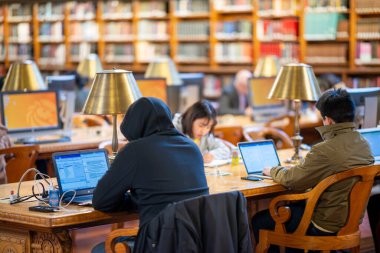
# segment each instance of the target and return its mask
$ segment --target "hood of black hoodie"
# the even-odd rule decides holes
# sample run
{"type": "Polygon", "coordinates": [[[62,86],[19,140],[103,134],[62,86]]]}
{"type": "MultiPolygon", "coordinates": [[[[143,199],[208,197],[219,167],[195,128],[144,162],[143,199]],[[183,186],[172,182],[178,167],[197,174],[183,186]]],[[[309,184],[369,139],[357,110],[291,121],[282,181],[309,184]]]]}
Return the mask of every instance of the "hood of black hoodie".
{"type": "Polygon", "coordinates": [[[121,124],[120,129],[122,133],[128,141],[131,141],[146,137],[160,132],[164,132],[168,131],[175,130],[174,126],[172,122],[172,115],[170,110],[166,104],[159,99],[151,97],[142,97],[136,101],[129,107],[121,124]]]}

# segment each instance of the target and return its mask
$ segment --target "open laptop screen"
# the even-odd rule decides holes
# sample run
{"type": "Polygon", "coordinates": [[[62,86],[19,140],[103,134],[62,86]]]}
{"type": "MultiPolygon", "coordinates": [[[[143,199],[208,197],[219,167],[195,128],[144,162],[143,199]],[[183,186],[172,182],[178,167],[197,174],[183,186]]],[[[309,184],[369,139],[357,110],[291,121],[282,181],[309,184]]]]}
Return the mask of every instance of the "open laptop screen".
{"type": "Polygon", "coordinates": [[[363,137],[367,140],[369,144],[374,157],[377,158],[380,156],[380,128],[371,128],[367,129],[360,129],[359,131],[363,137]]]}
{"type": "Polygon", "coordinates": [[[275,147],[273,140],[265,140],[261,141],[238,143],[238,144],[247,172],[247,174],[257,173],[261,173],[265,167],[272,167],[280,165],[280,163],[275,147]]]}
{"type": "Polygon", "coordinates": [[[96,186],[100,178],[104,175],[108,168],[108,158],[105,149],[100,149],[98,150],[90,150],[59,153],[55,153],[53,156],[54,165],[61,193],[70,190],[76,190],[78,195],[82,189],[87,193],[91,193],[96,186]]]}

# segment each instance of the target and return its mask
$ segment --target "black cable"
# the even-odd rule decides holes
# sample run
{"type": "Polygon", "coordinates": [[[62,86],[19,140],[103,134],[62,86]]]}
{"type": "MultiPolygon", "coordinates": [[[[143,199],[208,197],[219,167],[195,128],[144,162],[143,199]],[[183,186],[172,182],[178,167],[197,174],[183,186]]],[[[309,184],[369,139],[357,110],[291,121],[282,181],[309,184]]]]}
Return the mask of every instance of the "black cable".
{"type": "Polygon", "coordinates": [[[47,191],[46,193],[44,185],[40,182],[38,183],[41,185],[42,189],[42,193],[38,193],[36,194],[34,190],[34,187],[35,185],[32,186],[32,192],[34,197],[38,200],[42,202],[43,202],[47,201],[43,199],[48,197],[47,191]],[[38,197],[40,196],[43,198],[38,197]]]}

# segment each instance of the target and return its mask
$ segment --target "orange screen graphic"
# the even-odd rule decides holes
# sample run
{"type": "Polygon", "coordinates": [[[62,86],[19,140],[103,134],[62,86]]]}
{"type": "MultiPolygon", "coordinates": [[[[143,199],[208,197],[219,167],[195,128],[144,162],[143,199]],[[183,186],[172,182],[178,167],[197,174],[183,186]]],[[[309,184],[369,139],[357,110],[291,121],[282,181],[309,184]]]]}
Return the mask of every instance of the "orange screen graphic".
{"type": "Polygon", "coordinates": [[[4,110],[6,126],[11,130],[37,128],[51,128],[58,127],[59,123],[57,114],[58,116],[56,101],[56,92],[42,92],[40,93],[12,94],[4,95],[4,110]]]}

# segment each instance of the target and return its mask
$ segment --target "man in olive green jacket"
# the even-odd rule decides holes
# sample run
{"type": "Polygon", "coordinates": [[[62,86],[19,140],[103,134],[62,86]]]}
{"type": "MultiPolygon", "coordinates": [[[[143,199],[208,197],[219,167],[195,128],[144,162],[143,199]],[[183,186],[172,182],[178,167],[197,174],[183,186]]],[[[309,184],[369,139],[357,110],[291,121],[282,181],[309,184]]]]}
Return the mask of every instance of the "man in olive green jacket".
{"type": "MultiPolygon", "coordinates": [[[[324,126],[317,128],[324,141],[314,146],[299,165],[288,167],[279,166],[265,169],[263,174],[272,176],[274,181],[279,183],[293,190],[304,191],[315,186],[326,177],[359,166],[369,165],[374,163],[374,159],[367,141],[355,129],[354,121],[355,111],[355,106],[349,94],[344,90],[339,89],[337,90],[329,90],[324,93],[318,101],[316,106],[321,113],[324,126]]],[[[354,183],[354,179],[350,179],[338,183],[327,189],[322,195],[314,211],[311,224],[308,230],[308,235],[331,235],[335,234],[345,225],[348,213],[348,195],[354,183]]],[[[252,224],[257,243],[259,229],[274,229],[274,223],[268,211],[268,209],[254,216],[252,220],[252,224]]],[[[292,212],[292,216],[290,220],[286,225],[288,231],[291,232],[295,230],[302,216],[305,207],[303,202],[291,206],[292,212]]]]}

